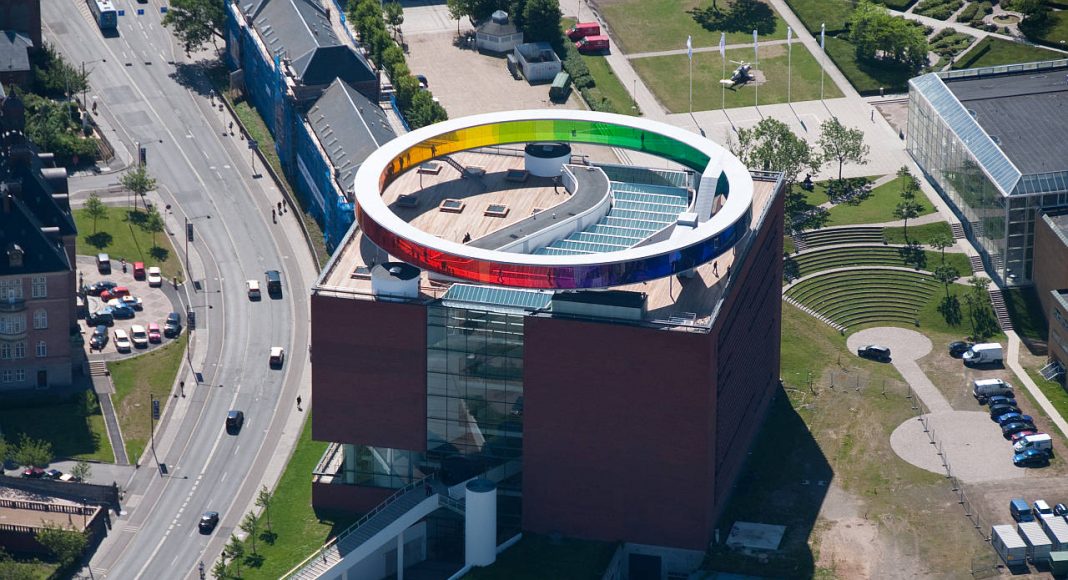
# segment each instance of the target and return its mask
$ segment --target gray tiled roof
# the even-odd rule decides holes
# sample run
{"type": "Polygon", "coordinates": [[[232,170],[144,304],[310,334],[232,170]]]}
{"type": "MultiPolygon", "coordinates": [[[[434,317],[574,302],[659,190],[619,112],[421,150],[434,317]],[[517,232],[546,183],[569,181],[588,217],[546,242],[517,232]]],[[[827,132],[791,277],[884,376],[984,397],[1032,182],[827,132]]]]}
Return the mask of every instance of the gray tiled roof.
{"type": "Polygon", "coordinates": [[[335,80],[307,113],[307,119],[321,144],[326,150],[332,164],[340,173],[340,181],[346,189],[350,186],[355,173],[367,156],[395,136],[381,107],[340,80],[335,80]]]}
{"type": "Polygon", "coordinates": [[[32,40],[24,34],[12,31],[0,31],[0,72],[29,71],[30,67],[28,50],[34,46],[32,40]]]}

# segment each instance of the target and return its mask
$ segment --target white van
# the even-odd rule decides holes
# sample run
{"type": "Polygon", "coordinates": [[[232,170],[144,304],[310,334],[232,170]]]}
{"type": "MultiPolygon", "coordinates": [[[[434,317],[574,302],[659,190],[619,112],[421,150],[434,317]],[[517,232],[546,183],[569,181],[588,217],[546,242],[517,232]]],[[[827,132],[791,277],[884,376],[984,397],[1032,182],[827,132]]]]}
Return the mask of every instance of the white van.
{"type": "Polygon", "coordinates": [[[1021,453],[1029,449],[1052,451],[1052,440],[1050,435],[1045,433],[1037,433],[1039,434],[1029,435],[1018,441],[1014,445],[1014,453],[1021,453]]]}
{"type": "Polygon", "coordinates": [[[996,343],[984,343],[977,344],[963,354],[962,358],[965,365],[969,366],[985,364],[999,364],[1003,362],[1003,350],[1000,344],[996,343]]]}
{"type": "Polygon", "coordinates": [[[1001,379],[983,379],[973,381],[973,396],[982,403],[990,397],[998,395],[1013,395],[1012,386],[1001,379]]]}

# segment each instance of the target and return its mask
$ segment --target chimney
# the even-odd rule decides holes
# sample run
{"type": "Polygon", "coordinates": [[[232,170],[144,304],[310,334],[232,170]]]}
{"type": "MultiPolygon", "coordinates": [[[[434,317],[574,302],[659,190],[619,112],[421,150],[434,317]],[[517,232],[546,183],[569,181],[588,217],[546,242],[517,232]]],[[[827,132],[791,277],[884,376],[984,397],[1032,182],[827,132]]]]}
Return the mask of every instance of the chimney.
{"type": "Polygon", "coordinates": [[[23,262],[24,252],[20,246],[15,243],[9,244],[6,252],[9,268],[19,268],[23,266],[23,262]]]}

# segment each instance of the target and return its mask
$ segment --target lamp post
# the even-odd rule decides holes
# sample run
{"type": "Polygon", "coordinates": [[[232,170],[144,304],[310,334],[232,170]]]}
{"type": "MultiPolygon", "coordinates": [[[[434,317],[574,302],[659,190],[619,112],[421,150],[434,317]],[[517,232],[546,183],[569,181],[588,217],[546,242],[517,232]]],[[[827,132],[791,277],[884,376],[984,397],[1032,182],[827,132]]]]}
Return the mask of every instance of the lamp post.
{"type": "Polygon", "coordinates": [[[84,112],[82,118],[82,124],[84,130],[87,124],[86,114],[89,112],[89,107],[87,101],[88,74],[86,71],[86,65],[101,62],[106,62],[106,59],[96,59],[98,60],[85,61],[81,61],[81,68],[83,84],[82,95],[82,105],[84,112]]]}

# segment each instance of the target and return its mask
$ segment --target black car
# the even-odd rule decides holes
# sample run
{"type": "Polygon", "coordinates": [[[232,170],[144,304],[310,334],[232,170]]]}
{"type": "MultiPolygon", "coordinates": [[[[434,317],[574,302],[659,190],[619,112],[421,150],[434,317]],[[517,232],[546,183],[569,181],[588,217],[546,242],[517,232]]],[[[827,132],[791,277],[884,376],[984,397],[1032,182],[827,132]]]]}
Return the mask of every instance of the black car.
{"type": "Polygon", "coordinates": [[[228,432],[234,433],[238,432],[242,428],[244,420],[244,415],[242,411],[236,410],[230,410],[227,415],[225,425],[228,432]]]}
{"type": "Polygon", "coordinates": [[[990,407],[997,405],[1009,405],[1016,406],[1017,404],[1016,400],[1012,396],[1004,395],[994,395],[996,396],[989,397],[986,402],[990,407]]]}
{"type": "Polygon", "coordinates": [[[166,319],[163,331],[164,336],[170,338],[177,337],[181,332],[182,325],[181,322],[181,315],[176,312],[171,312],[166,319]]]}
{"type": "Polygon", "coordinates": [[[1065,516],[1068,512],[1068,506],[1062,503],[1059,503],[1054,506],[1053,511],[1054,511],[1054,515],[1059,516],[1065,516]]]}
{"type": "Polygon", "coordinates": [[[109,338],[108,325],[97,325],[90,339],[89,343],[91,348],[100,351],[107,345],[109,338]]]}
{"type": "Polygon", "coordinates": [[[50,469],[45,471],[43,477],[47,479],[51,479],[58,480],[63,474],[63,472],[57,469],[50,469]]]}
{"type": "Polygon", "coordinates": [[[974,345],[972,342],[957,341],[949,344],[947,349],[951,357],[958,358],[962,357],[964,353],[974,345]]]}
{"type": "Polygon", "coordinates": [[[206,534],[210,534],[218,524],[219,520],[219,512],[209,511],[204,513],[203,513],[198,524],[199,532],[206,534]]]}
{"type": "Polygon", "coordinates": [[[119,285],[117,283],[109,280],[101,280],[86,287],[85,289],[87,294],[93,296],[98,296],[106,290],[109,290],[119,285]]]}
{"type": "Polygon", "coordinates": [[[889,362],[891,359],[891,351],[889,347],[878,345],[866,345],[858,349],[857,353],[860,357],[883,362],[889,362]]]}
{"type": "Polygon", "coordinates": [[[1036,429],[1035,425],[1031,422],[1018,421],[1002,426],[1003,437],[1008,440],[1012,438],[1012,435],[1020,431],[1027,430],[1032,430],[1036,429]]]}
{"type": "Polygon", "coordinates": [[[1016,405],[1003,403],[1002,404],[992,405],[990,406],[989,411],[992,418],[1011,412],[1019,412],[1020,410],[1016,405]]]}

